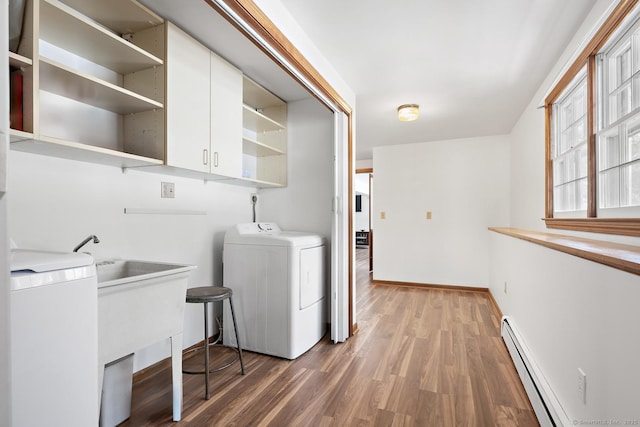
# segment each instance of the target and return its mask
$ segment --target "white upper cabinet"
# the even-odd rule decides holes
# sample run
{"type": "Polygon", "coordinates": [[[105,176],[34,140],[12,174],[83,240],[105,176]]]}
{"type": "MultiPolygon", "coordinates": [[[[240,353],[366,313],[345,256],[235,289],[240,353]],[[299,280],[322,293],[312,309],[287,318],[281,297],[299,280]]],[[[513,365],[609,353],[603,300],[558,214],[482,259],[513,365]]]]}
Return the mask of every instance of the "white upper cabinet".
{"type": "Polygon", "coordinates": [[[170,166],[218,175],[210,179],[240,178],[242,165],[242,72],[234,67],[177,27],[168,22],[167,45],[167,163],[170,166]]]}
{"type": "Polygon", "coordinates": [[[210,167],[210,51],[183,31],[171,23],[167,23],[167,152],[166,163],[170,166],[209,173],[210,167]]]}
{"type": "Polygon", "coordinates": [[[243,77],[242,72],[212,52],[211,57],[211,147],[212,154],[211,165],[211,173],[237,178],[242,174],[242,91],[243,77]]]}

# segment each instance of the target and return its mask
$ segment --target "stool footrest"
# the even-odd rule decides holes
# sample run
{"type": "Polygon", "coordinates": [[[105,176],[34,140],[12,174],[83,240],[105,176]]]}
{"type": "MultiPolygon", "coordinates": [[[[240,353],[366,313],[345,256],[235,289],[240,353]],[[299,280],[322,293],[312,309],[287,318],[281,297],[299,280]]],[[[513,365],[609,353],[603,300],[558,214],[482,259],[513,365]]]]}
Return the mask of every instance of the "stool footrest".
{"type": "MultiPolygon", "coordinates": [[[[220,371],[227,368],[232,365],[239,360],[239,352],[236,347],[220,344],[213,343],[209,345],[209,348],[222,347],[229,348],[235,351],[236,354],[234,359],[227,363],[219,367],[211,369],[210,367],[209,372],[211,373],[220,371]]],[[[194,375],[199,374],[203,374],[207,373],[204,370],[200,371],[192,371],[183,369],[182,372],[185,374],[194,375]]],[[[185,354],[196,351],[204,350],[204,345],[188,350],[185,354]]]]}

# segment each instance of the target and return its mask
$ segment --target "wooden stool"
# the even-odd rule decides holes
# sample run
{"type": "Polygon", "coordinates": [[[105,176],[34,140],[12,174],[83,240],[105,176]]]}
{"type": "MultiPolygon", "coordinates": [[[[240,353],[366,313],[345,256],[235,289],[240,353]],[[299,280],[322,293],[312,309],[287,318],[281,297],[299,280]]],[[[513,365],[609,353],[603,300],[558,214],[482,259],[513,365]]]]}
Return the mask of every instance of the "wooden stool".
{"type": "Polygon", "coordinates": [[[210,286],[191,288],[187,289],[186,298],[186,303],[203,303],[204,307],[204,346],[194,350],[204,349],[205,359],[205,366],[204,371],[199,372],[182,371],[188,374],[205,374],[205,399],[210,399],[209,384],[209,373],[223,369],[231,365],[239,358],[241,366],[241,374],[245,374],[242,352],[235,314],[232,299],[232,289],[224,287],[210,286]],[[209,367],[209,349],[213,344],[209,344],[208,311],[208,303],[220,301],[228,300],[230,305],[237,346],[238,358],[223,366],[212,370],[209,367]]]}

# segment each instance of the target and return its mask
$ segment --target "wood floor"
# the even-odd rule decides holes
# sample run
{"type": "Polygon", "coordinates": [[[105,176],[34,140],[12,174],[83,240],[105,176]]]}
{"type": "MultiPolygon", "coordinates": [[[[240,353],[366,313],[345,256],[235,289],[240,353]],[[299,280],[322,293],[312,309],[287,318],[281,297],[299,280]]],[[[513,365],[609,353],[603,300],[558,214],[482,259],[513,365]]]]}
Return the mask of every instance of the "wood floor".
{"type": "MultiPolygon", "coordinates": [[[[212,375],[212,398],[205,402],[203,375],[184,375],[184,405],[182,422],[172,423],[170,372],[167,368],[134,385],[131,418],[122,426],[449,426],[538,426],[536,418],[499,334],[499,318],[486,293],[371,285],[366,251],[358,249],[357,312],[358,334],[342,344],[334,345],[326,338],[294,362],[245,352],[246,376],[240,376],[238,364],[212,375]]],[[[199,361],[194,358],[185,361],[185,368],[197,365],[199,361]]]]}

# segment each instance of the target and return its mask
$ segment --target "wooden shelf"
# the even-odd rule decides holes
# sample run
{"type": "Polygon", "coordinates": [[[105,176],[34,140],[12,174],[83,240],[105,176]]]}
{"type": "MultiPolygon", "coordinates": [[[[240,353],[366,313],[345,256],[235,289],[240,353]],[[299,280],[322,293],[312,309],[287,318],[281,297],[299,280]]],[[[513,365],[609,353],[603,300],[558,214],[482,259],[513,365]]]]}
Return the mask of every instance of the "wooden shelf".
{"type": "MultiPolygon", "coordinates": [[[[55,0],[45,0],[41,2],[40,38],[90,61],[122,74],[127,74],[163,64],[163,61],[88,19],[81,14],[67,6],[55,0]]],[[[87,2],[91,3],[102,3],[100,2],[87,2]]]]}
{"type": "Polygon", "coordinates": [[[8,52],[9,62],[10,66],[18,68],[20,68],[32,66],[33,62],[31,59],[15,53],[10,51],[8,52]]]}
{"type": "Polygon", "coordinates": [[[82,73],[51,60],[44,58],[40,58],[40,89],[90,105],[120,114],[127,114],[163,108],[163,104],[97,78],[88,74],[82,73]]]}
{"type": "Polygon", "coordinates": [[[75,142],[42,136],[37,140],[25,140],[12,142],[10,147],[14,150],[68,159],[101,164],[120,167],[137,167],[163,164],[162,160],[148,158],[122,152],[75,142]]]}
{"type": "Polygon", "coordinates": [[[257,111],[253,108],[245,104],[243,107],[243,124],[244,128],[259,133],[286,129],[286,127],[257,111]]]}
{"type": "Polygon", "coordinates": [[[234,179],[234,184],[252,187],[265,188],[279,188],[284,187],[284,185],[277,183],[266,181],[256,179],[246,178],[238,178],[234,179]]]}
{"type": "Polygon", "coordinates": [[[64,3],[108,28],[120,34],[134,33],[164,23],[162,18],[135,0],[117,0],[99,1],[93,0],[89,1],[85,0],[63,0],[64,3]]]}
{"type": "Polygon", "coordinates": [[[257,157],[265,157],[277,155],[284,155],[285,153],[278,149],[257,141],[251,138],[243,137],[243,154],[246,154],[257,157]]]}
{"type": "Polygon", "coordinates": [[[489,230],[498,233],[524,240],[552,249],[569,254],[637,275],[640,275],[640,247],[629,245],[570,236],[512,228],[489,227],[489,230]]]}

